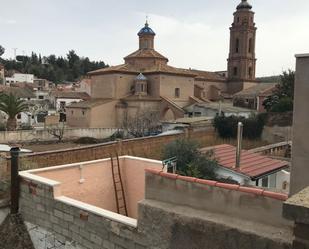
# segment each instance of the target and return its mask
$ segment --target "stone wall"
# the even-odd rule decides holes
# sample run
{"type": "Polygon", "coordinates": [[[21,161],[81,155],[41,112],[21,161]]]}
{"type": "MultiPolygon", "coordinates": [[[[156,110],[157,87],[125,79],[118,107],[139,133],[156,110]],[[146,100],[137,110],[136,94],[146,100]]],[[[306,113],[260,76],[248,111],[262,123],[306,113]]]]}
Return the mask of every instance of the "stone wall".
{"type": "Polygon", "coordinates": [[[264,127],[261,139],[270,143],[276,143],[286,141],[290,141],[292,138],[292,127],[290,126],[283,126],[283,127],[275,125],[276,126],[264,126],[264,127]]]}
{"type": "MultiPolygon", "coordinates": [[[[0,143],[13,143],[37,141],[57,141],[57,139],[53,136],[46,130],[20,130],[16,131],[0,131],[0,143]]],[[[99,139],[107,138],[114,134],[118,130],[111,128],[78,128],[74,129],[65,129],[64,134],[64,139],[73,139],[81,137],[93,137],[99,139]]]]}

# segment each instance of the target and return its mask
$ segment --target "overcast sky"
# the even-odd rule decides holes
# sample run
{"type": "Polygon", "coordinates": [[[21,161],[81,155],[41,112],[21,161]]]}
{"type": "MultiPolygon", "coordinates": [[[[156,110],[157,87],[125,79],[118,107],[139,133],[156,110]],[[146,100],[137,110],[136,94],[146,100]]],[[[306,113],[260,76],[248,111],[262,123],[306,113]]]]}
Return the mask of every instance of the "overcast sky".
{"type": "MultiPolygon", "coordinates": [[[[226,70],[226,60],[228,55],[229,37],[229,28],[232,22],[232,15],[240,0],[114,0],[0,0],[1,5],[0,20],[0,44],[6,48],[5,58],[13,57],[13,48],[17,48],[17,54],[23,54],[23,50],[28,55],[33,51],[46,55],[52,54],[65,55],[69,49],[74,49],[80,56],[87,56],[93,60],[102,60],[111,65],[123,64],[123,57],[136,50],[138,46],[137,33],[144,24],[146,15],[148,15],[151,28],[156,32],[155,49],[170,59],[170,65],[186,68],[192,68],[212,71],[226,70]]],[[[309,0],[249,0],[256,14],[255,20],[258,28],[257,35],[257,76],[279,74],[284,70],[295,67],[294,54],[309,52],[309,0]]]]}

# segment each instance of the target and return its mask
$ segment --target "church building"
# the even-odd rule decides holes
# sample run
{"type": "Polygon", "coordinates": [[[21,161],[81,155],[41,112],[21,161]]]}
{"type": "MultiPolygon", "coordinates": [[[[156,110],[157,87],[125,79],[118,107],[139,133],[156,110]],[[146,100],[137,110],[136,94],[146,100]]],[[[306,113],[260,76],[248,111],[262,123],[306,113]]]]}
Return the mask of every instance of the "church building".
{"type": "Polygon", "coordinates": [[[256,29],[254,21],[254,12],[251,11],[252,7],[246,0],[242,0],[234,14],[234,21],[230,29],[231,35],[227,74],[189,69],[176,68],[168,64],[169,59],[155,50],[155,33],[148,23],[138,32],[138,50],[125,57],[123,64],[93,71],[88,73],[90,84],[89,93],[92,99],[72,104],[66,108],[67,124],[72,127],[86,127],[90,128],[103,127],[121,127],[126,117],[140,114],[144,112],[154,111],[158,113],[161,120],[172,120],[183,117],[186,113],[185,108],[190,105],[219,100],[224,93],[230,95],[256,84],[255,77],[255,37],[256,29]]]}

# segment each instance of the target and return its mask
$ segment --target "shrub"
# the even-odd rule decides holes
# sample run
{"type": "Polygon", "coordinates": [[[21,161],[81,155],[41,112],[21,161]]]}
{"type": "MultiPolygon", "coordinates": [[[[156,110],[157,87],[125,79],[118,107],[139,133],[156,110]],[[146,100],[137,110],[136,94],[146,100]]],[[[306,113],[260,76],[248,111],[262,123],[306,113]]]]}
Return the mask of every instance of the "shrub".
{"type": "Polygon", "coordinates": [[[217,115],[214,120],[213,125],[220,137],[225,139],[228,138],[236,138],[237,136],[237,130],[238,122],[242,122],[244,126],[243,129],[243,136],[244,138],[253,139],[257,139],[261,137],[265,123],[265,116],[263,115],[252,115],[252,116],[248,118],[235,116],[231,116],[227,117],[223,115],[219,116],[220,115],[217,115]]]}
{"type": "Polygon", "coordinates": [[[272,106],[270,110],[272,112],[286,112],[293,111],[293,99],[289,97],[285,97],[281,99],[277,103],[272,106]]]}
{"type": "Polygon", "coordinates": [[[195,141],[184,139],[179,139],[168,144],[164,147],[163,154],[163,158],[166,159],[174,157],[178,158],[177,159],[177,173],[181,175],[190,176],[206,179],[216,179],[215,169],[216,165],[217,167],[217,162],[211,158],[212,154],[210,153],[206,155],[202,154],[198,149],[198,145],[195,141]]]}
{"type": "Polygon", "coordinates": [[[98,139],[91,137],[81,137],[74,141],[74,143],[81,144],[95,144],[99,143],[98,139]]]}

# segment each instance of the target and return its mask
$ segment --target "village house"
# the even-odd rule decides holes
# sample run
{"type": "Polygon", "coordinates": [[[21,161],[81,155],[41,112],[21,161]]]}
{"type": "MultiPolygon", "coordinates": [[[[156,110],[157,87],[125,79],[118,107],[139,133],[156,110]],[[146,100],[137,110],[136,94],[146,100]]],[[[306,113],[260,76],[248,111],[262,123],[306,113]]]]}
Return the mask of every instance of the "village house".
{"type": "Polygon", "coordinates": [[[269,96],[273,94],[277,87],[277,83],[260,83],[255,86],[245,89],[237,93],[233,96],[233,105],[237,107],[247,108],[258,112],[264,112],[266,111],[263,105],[264,100],[269,96]]]}
{"type": "Polygon", "coordinates": [[[239,167],[236,164],[236,149],[233,145],[223,144],[212,147],[203,148],[200,150],[204,153],[211,151],[213,152],[213,156],[217,161],[219,166],[216,170],[216,174],[224,179],[229,179],[234,181],[241,185],[254,186],[275,189],[287,192],[288,194],[290,181],[289,165],[288,161],[279,160],[248,151],[242,149],[239,167]]]}

